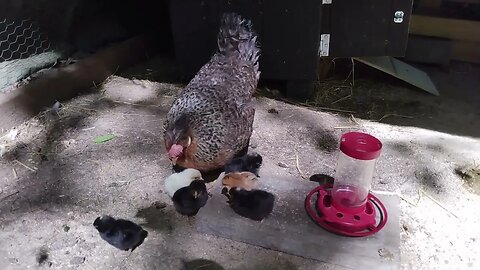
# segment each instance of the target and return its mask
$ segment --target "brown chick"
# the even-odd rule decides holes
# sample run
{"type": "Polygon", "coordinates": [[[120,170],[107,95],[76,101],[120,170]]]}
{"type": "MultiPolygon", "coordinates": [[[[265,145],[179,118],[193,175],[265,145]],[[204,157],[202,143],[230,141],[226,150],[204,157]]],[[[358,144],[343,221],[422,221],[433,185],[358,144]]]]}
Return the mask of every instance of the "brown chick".
{"type": "Polygon", "coordinates": [[[230,173],[226,174],[222,180],[222,184],[227,187],[230,188],[236,187],[244,189],[248,191],[249,191],[255,188],[257,184],[257,179],[256,175],[250,172],[233,172],[235,173],[230,173]]]}

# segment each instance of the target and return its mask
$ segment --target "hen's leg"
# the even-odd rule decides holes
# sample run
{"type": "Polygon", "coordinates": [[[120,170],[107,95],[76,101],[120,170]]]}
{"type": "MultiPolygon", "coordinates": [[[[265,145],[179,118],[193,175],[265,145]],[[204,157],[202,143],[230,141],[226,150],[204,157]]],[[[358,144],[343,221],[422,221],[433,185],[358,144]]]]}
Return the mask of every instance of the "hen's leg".
{"type": "Polygon", "coordinates": [[[172,168],[173,173],[178,173],[186,169],[187,168],[184,168],[178,165],[173,165],[172,168]]]}
{"type": "Polygon", "coordinates": [[[212,182],[216,180],[224,170],[222,169],[224,168],[219,168],[221,169],[217,169],[209,171],[201,171],[202,176],[206,183],[212,182]]]}

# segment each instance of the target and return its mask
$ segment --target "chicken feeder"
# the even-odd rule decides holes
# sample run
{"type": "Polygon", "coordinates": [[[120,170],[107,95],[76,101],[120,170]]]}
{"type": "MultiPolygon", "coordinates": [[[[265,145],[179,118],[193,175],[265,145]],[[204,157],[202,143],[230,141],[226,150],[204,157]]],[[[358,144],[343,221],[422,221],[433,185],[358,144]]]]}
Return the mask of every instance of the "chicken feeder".
{"type": "Polygon", "coordinates": [[[305,202],[305,206],[307,213],[312,219],[316,223],[323,228],[331,232],[342,235],[358,237],[371,235],[381,230],[386,224],[388,217],[386,208],[379,199],[369,192],[370,190],[376,159],[380,156],[382,144],[378,139],[368,134],[357,132],[349,132],[342,135],[340,145],[340,153],[337,161],[335,177],[333,185],[329,184],[319,186],[308,193],[305,202]],[[312,205],[312,197],[317,194],[317,200],[312,205]]]}

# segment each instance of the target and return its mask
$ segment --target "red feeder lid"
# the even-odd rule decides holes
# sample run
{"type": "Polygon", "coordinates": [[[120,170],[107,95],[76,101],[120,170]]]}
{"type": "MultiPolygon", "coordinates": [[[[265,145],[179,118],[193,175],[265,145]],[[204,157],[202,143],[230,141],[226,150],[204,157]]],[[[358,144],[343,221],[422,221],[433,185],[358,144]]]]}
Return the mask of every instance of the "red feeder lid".
{"type": "Polygon", "coordinates": [[[371,135],[365,133],[357,132],[349,132],[343,134],[341,138],[340,149],[343,153],[353,158],[361,160],[371,160],[375,159],[379,157],[381,152],[382,144],[378,139],[371,135]]]}

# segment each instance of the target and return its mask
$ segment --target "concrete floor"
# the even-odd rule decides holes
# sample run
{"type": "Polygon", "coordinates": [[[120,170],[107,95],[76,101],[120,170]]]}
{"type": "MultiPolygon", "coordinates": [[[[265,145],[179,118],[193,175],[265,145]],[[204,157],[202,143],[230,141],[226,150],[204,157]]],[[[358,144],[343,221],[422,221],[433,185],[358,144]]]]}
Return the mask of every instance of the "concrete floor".
{"type": "MultiPolygon", "coordinates": [[[[209,259],[228,269],[349,269],[338,265],[311,260],[197,232],[184,218],[177,215],[163,190],[163,180],[171,172],[163,147],[161,132],[163,118],[180,87],[170,84],[113,77],[96,93],[79,97],[65,104],[58,115],[48,111],[17,128],[18,134],[6,132],[0,143],[5,146],[6,153],[0,161],[0,260],[3,269],[180,269],[183,260],[209,259]],[[94,219],[103,213],[137,221],[151,232],[146,242],[133,253],[120,252],[102,241],[92,225],[94,219]],[[94,137],[106,134],[116,135],[114,139],[104,144],[94,144],[94,137]],[[41,266],[37,261],[39,252],[46,252],[49,256],[41,266]],[[161,210],[151,205],[162,201],[168,205],[161,210]]],[[[459,171],[474,173],[480,163],[480,140],[474,130],[480,130],[478,122],[465,123],[464,114],[455,112],[452,103],[462,108],[461,112],[474,107],[474,99],[460,101],[454,94],[446,95],[439,100],[401,87],[392,87],[386,91],[383,86],[378,88],[379,92],[403,91],[407,97],[438,106],[440,111],[450,112],[429,121],[428,115],[388,124],[358,119],[352,120],[347,116],[315,111],[259,97],[251,147],[264,156],[266,165],[277,169],[278,175],[301,180],[295,165],[295,154],[299,155],[299,165],[306,175],[317,173],[333,173],[336,157],[336,146],[341,133],[349,129],[363,130],[375,135],[384,142],[384,151],[378,164],[372,188],[390,194],[400,194],[401,263],[402,269],[475,269],[479,267],[480,240],[477,228],[480,202],[478,183],[459,171]],[[456,127],[454,135],[449,130],[452,125],[456,127]],[[464,123],[465,131],[459,128],[459,122],[464,123]],[[267,113],[275,109],[278,113],[267,113]]],[[[471,111],[472,118],[479,111],[471,111]]]]}

